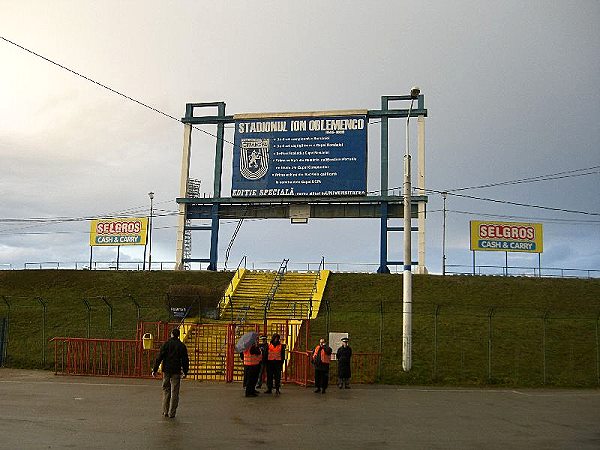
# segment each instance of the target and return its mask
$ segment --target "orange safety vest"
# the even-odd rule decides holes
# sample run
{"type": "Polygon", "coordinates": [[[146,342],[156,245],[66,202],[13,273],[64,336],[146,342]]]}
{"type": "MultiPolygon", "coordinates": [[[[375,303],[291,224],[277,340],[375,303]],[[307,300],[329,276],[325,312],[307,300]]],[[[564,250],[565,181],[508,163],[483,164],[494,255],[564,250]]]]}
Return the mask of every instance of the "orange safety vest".
{"type": "Polygon", "coordinates": [[[281,355],[282,351],[282,344],[280,343],[276,346],[275,346],[271,343],[269,343],[268,350],[268,360],[272,361],[276,360],[280,361],[282,359],[281,355]]]}
{"type": "Polygon", "coordinates": [[[255,354],[250,353],[250,347],[243,352],[244,358],[243,362],[245,366],[251,366],[258,365],[261,363],[262,359],[262,354],[255,355],[255,354]]]}
{"type": "MultiPolygon", "coordinates": [[[[321,353],[321,357],[320,359],[322,364],[330,364],[331,356],[331,355],[326,354],[324,350],[321,353]]],[[[313,353],[313,360],[316,360],[318,353],[322,350],[320,344],[319,346],[318,344],[313,353]]]]}

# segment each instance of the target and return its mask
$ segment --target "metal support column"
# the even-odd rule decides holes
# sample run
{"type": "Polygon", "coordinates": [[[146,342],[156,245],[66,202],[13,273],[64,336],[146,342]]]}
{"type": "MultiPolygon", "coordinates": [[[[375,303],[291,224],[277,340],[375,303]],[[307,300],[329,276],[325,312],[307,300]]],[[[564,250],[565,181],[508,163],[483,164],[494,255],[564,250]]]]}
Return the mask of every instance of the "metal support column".
{"type": "MultiPolygon", "coordinates": [[[[383,198],[389,196],[388,187],[389,167],[388,160],[388,141],[389,135],[388,118],[385,114],[388,109],[389,100],[387,96],[381,96],[381,109],[384,115],[381,119],[381,134],[380,153],[381,159],[380,194],[383,198]]],[[[381,203],[380,236],[380,264],[377,273],[389,273],[390,271],[387,265],[387,253],[388,249],[387,236],[388,205],[386,201],[381,203]]]]}
{"type": "MultiPolygon", "coordinates": [[[[191,142],[192,124],[184,124],[184,139],[181,171],[180,186],[180,197],[184,198],[187,197],[187,190],[190,166],[191,150],[191,142]]],[[[184,264],[183,259],[184,255],[184,238],[187,209],[187,204],[183,203],[179,203],[179,210],[176,241],[176,270],[184,270],[184,264]]]]}
{"type": "MultiPolygon", "coordinates": [[[[425,189],[425,120],[424,116],[418,116],[417,123],[418,127],[417,138],[418,161],[417,174],[417,195],[426,196],[425,189]]],[[[421,274],[426,274],[427,270],[425,264],[425,231],[426,205],[424,201],[419,201],[418,204],[418,264],[416,268],[416,273],[421,274]]],[[[424,96],[420,95],[418,101],[419,105],[418,109],[423,109],[422,105],[424,96]]]]}
{"type": "Polygon", "coordinates": [[[381,205],[380,234],[380,264],[377,273],[391,273],[387,265],[388,261],[387,257],[388,247],[388,241],[387,237],[388,231],[388,203],[382,200],[381,205]]]}
{"type": "MultiPolygon", "coordinates": [[[[224,139],[224,128],[225,124],[222,122],[217,123],[217,134],[215,160],[214,183],[214,192],[213,196],[216,198],[221,198],[221,185],[224,139]]],[[[216,271],[218,262],[218,249],[219,219],[219,205],[216,203],[212,205],[211,214],[211,237],[210,260],[208,270],[216,271]]],[[[218,105],[218,113],[219,117],[224,117],[225,113],[225,103],[221,101],[218,105]]]]}

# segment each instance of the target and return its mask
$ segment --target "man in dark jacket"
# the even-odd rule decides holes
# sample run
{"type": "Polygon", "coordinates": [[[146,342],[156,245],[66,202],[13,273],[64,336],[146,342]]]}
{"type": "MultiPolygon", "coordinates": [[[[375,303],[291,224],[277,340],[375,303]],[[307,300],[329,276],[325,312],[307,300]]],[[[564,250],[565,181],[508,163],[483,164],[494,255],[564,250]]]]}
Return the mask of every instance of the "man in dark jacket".
{"type": "Polygon", "coordinates": [[[351,374],[351,362],[352,350],[348,343],[349,339],[345,337],[341,339],[343,345],[337,349],[336,355],[336,359],[338,363],[338,386],[341,390],[343,388],[350,389],[349,381],[351,374]]]}
{"type": "Polygon", "coordinates": [[[152,376],[155,377],[160,364],[162,363],[163,383],[162,381],[163,397],[162,408],[164,417],[174,418],[175,416],[179,401],[180,382],[182,377],[185,378],[189,370],[189,361],[187,347],[179,340],[180,332],[177,328],[172,330],[171,334],[171,338],[162,345],[158,356],[152,370],[152,376]]]}

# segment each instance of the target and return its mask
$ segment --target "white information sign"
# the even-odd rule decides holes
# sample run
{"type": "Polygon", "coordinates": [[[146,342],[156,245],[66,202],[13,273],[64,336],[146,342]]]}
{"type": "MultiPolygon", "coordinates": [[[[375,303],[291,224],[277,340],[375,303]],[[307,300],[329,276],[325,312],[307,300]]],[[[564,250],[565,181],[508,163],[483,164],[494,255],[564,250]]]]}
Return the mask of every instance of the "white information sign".
{"type": "Polygon", "coordinates": [[[329,332],[329,340],[328,344],[333,350],[331,358],[333,360],[335,360],[337,351],[342,345],[341,338],[349,338],[349,334],[346,332],[329,332]]]}

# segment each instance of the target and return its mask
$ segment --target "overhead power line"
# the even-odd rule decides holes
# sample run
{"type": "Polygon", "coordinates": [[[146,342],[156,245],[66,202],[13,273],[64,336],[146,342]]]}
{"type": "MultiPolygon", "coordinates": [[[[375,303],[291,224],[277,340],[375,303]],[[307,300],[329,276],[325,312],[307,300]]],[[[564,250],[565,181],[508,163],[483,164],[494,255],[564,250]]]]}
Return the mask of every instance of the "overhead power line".
{"type": "Polygon", "coordinates": [[[525,178],[516,180],[507,181],[492,183],[474,186],[451,189],[447,190],[448,193],[466,190],[492,187],[528,183],[546,181],[559,179],[592,175],[596,175],[600,174],[600,166],[593,166],[591,167],[560,172],[551,174],[525,178]]]}
{"type": "MultiPolygon", "coordinates": [[[[38,53],[15,42],[0,35],[0,39],[24,51],[33,55],[70,73],[113,93],[152,111],[177,122],[181,123],[180,119],[159,109],[115,89],[105,84],[95,80],[79,72],[38,53]]],[[[216,139],[216,135],[194,125],[193,128],[206,134],[216,139]]],[[[225,142],[232,143],[224,139],[225,142]]]]}
{"type": "MultiPolygon", "coordinates": [[[[546,217],[541,218],[539,217],[534,217],[511,215],[503,215],[469,211],[453,210],[447,209],[446,212],[467,215],[473,215],[491,217],[506,219],[510,219],[534,221],[558,223],[588,225],[592,225],[596,226],[600,225],[600,220],[591,220],[569,219],[546,217]]],[[[435,212],[440,212],[443,210],[436,210],[435,212]]],[[[433,211],[427,211],[430,213],[433,211]]]]}
{"type": "MultiPolygon", "coordinates": [[[[600,166],[593,166],[587,168],[561,172],[545,175],[514,180],[446,190],[438,190],[426,189],[427,192],[441,193],[445,192],[449,195],[476,200],[555,211],[577,214],[600,216],[600,213],[574,210],[537,205],[465,195],[455,193],[465,190],[536,182],[598,174],[600,166]]],[[[0,39],[20,49],[104,89],[125,99],[179,123],[179,119],[174,116],[91,78],[81,73],[0,35],[0,39]]],[[[57,218],[2,219],[0,223],[25,223],[46,224],[93,220],[89,217],[77,217],[71,218],[59,217],[57,218]]],[[[193,125],[193,128],[206,134],[216,139],[216,135],[193,125]]],[[[123,211],[131,213],[141,212],[142,207],[123,211]]],[[[165,216],[179,214],[176,212],[161,214],[165,216]]],[[[401,188],[397,187],[388,189],[390,191],[401,188]]],[[[103,217],[114,216],[113,214],[99,216],[103,217]]],[[[228,143],[235,146],[235,144],[224,139],[228,143]]],[[[368,193],[376,193],[382,191],[372,191],[368,193]]]]}
{"type": "Polygon", "coordinates": [[[548,210],[576,214],[580,214],[596,216],[600,216],[600,213],[594,212],[575,210],[545,206],[541,205],[529,204],[517,202],[481,197],[474,196],[463,194],[459,194],[452,192],[429,189],[425,191],[439,194],[443,194],[445,193],[452,196],[469,199],[509,205],[548,210]]]}

